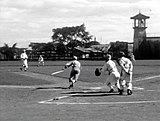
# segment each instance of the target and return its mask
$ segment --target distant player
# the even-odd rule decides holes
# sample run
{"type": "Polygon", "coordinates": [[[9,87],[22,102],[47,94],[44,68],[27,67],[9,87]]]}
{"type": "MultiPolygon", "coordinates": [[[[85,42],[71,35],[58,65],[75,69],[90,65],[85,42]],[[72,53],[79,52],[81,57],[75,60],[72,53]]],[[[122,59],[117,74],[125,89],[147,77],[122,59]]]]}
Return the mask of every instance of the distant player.
{"type": "Polygon", "coordinates": [[[104,73],[108,73],[107,80],[106,78],[107,86],[111,89],[107,92],[110,93],[114,92],[114,86],[116,86],[119,92],[120,90],[120,84],[119,79],[120,81],[120,75],[116,66],[115,62],[111,60],[111,55],[109,54],[107,54],[106,58],[106,62],[103,67],[100,71],[100,72],[104,73]]]}
{"type": "Polygon", "coordinates": [[[117,61],[121,68],[121,76],[120,81],[122,92],[123,92],[125,87],[127,87],[127,94],[130,95],[132,94],[132,79],[133,71],[132,73],[133,69],[133,65],[131,60],[125,57],[125,56],[124,52],[120,52],[119,55],[119,57],[117,61]]]}
{"type": "Polygon", "coordinates": [[[74,83],[78,80],[80,74],[81,68],[81,63],[78,61],[76,56],[73,56],[73,61],[68,62],[65,66],[64,68],[66,69],[67,68],[72,67],[72,69],[70,73],[69,82],[69,88],[68,86],[69,89],[73,88],[74,83]]]}
{"type": "Polygon", "coordinates": [[[24,69],[24,71],[27,71],[28,67],[28,62],[27,61],[28,57],[26,53],[26,50],[24,49],[22,54],[20,55],[21,61],[22,59],[23,65],[22,64],[23,67],[19,69],[22,70],[24,69]]]}
{"type": "Polygon", "coordinates": [[[44,67],[44,59],[42,55],[40,55],[38,61],[38,65],[39,67],[41,63],[44,67]]]}

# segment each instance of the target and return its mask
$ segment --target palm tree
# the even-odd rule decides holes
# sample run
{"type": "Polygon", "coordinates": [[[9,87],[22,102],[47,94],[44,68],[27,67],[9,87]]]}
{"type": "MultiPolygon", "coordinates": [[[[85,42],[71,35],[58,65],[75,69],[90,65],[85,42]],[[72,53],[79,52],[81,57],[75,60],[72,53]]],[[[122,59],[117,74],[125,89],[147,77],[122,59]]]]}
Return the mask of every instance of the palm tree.
{"type": "Polygon", "coordinates": [[[17,48],[16,47],[17,43],[14,43],[11,48],[10,46],[9,48],[8,44],[4,43],[4,46],[0,48],[0,52],[4,55],[4,59],[7,60],[13,60],[15,55],[17,52],[17,48]]]}

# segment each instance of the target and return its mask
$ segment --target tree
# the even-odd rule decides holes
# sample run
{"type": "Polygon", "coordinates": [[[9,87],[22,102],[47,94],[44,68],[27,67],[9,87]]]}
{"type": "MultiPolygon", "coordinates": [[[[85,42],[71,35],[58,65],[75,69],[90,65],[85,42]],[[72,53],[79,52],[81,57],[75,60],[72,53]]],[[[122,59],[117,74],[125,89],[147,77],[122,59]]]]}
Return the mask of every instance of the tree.
{"type": "Polygon", "coordinates": [[[110,44],[111,46],[109,50],[111,52],[115,54],[113,55],[114,57],[118,57],[118,53],[121,51],[122,51],[126,54],[128,54],[128,43],[127,42],[123,42],[118,41],[114,42],[111,42],[110,44]]]}
{"type": "Polygon", "coordinates": [[[83,25],[72,27],[66,27],[53,29],[53,37],[52,35],[53,42],[57,43],[61,43],[65,45],[67,45],[72,48],[76,46],[84,46],[84,44],[89,42],[92,38],[92,35],[89,35],[89,32],[86,32],[86,29],[84,24],[81,24],[83,25]]]}
{"type": "Polygon", "coordinates": [[[67,49],[66,45],[65,45],[61,43],[57,43],[56,46],[56,53],[59,55],[65,55],[68,50],[67,49]]]}
{"type": "Polygon", "coordinates": [[[93,45],[99,45],[101,44],[97,41],[91,41],[87,43],[85,43],[85,48],[88,48],[92,46],[93,45]]]}
{"type": "Polygon", "coordinates": [[[4,59],[9,60],[13,60],[15,55],[17,54],[18,50],[16,47],[17,43],[15,43],[10,47],[9,48],[8,44],[4,43],[4,45],[5,46],[1,47],[0,52],[4,55],[4,59]]]}
{"type": "Polygon", "coordinates": [[[32,43],[32,41],[29,45],[30,48],[31,46],[32,50],[32,51],[37,52],[38,51],[42,51],[44,47],[46,44],[47,43],[32,43]]]}

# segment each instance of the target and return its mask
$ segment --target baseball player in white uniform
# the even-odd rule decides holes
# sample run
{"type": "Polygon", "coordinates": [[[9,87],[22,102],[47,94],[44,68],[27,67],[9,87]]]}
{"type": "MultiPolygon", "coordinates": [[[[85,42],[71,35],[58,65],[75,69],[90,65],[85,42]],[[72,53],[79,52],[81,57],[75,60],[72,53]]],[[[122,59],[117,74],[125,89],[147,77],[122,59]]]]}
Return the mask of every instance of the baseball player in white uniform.
{"type": "Polygon", "coordinates": [[[121,76],[120,81],[122,92],[123,92],[125,87],[127,87],[127,94],[130,95],[132,94],[132,79],[133,71],[132,73],[133,69],[133,65],[131,60],[125,57],[123,56],[125,56],[124,52],[120,52],[119,57],[118,64],[120,65],[121,69],[121,76]]]}
{"type": "Polygon", "coordinates": [[[81,68],[81,64],[78,60],[77,62],[77,58],[78,57],[74,56],[73,57],[74,60],[67,63],[64,68],[66,69],[67,68],[71,66],[72,66],[72,69],[70,73],[69,82],[70,84],[68,88],[70,89],[73,88],[74,83],[78,80],[80,74],[81,68]]]}
{"type": "Polygon", "coordinates": [[[120,75],[116,66],[115,62],[111,60],[111,55],[109,54],[107,54],[106,58],[106,62],[103,67],[100,71],[100,72],[104,73],[108,73],[107,80],[106,78],[107,85],[110,89],[111,90],[107,92],[110,93],[114,92],[114,86],[116,86],[119,92],[120,88],[120,84],[119,79],[120,81],[120,75]]]}
{"type": "Polygon", "coordinates": [[[41,62],[44,67],[44,59],[42,55],[40,55],[38,61],[38,66],[40,66],[41,62]]]}
{"type": "Polygon", "coordinates": [[[24,69],[24,71],[27,71],[28,67],[28,65],[27,61],[28,57],[26,53],[26,50],[23,50],[23,52],[20,56],[21,59],[23,63],[23,67],[19,69],[22,70],[24,69]]]}

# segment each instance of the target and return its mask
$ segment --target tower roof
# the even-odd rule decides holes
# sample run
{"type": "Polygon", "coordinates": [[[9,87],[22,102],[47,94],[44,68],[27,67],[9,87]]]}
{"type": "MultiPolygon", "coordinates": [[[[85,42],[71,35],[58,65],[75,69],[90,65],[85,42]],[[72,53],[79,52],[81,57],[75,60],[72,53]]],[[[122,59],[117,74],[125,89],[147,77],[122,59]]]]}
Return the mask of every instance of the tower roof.
{"type": "Polygon", "coordinates": [[[130,18],[132,19],[147,19],[151,17],[147,16],[146,16],[140,13],[132,17],[130,18]]]}

